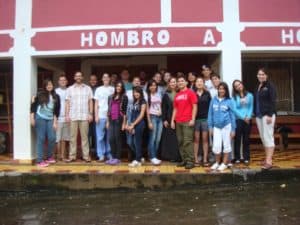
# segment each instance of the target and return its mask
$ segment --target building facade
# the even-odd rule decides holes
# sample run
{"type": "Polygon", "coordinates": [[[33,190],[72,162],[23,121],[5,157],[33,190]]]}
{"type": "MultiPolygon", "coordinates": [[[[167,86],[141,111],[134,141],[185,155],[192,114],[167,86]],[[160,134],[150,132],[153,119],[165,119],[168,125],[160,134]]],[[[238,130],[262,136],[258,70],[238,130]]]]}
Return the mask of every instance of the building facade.
{"type": "Polygon", "coordinates": [[[201,67],[201,62],[210,63],[221,75],[223,80],[230,84],[236,79],[242,79],[251,87],[255,86],[257,66],[265,65],[271,68],[273,81],[277,84],[279,95],[279,109],[284,113],[297,113],[300,109],[300,91],[296,88],[300,81],[300,0],[294,0],[182,0],[39,0],[0,0],[0,73],[12,76],[12,82],[13,110],[8,113],[13,121],[13,158],[21,160],[30,160],[35,158],[34,139],[29,119],[30,98],[37,90],[38,76],[44,70],[53,71],[54,75],[73,68],[82,69],[86,75],[100,70],[104,64],[106,68],[133,65],[144,67],[155,65],[159,67],[173,68],[177,70],[176,66],[189,67],[201,67]]]}

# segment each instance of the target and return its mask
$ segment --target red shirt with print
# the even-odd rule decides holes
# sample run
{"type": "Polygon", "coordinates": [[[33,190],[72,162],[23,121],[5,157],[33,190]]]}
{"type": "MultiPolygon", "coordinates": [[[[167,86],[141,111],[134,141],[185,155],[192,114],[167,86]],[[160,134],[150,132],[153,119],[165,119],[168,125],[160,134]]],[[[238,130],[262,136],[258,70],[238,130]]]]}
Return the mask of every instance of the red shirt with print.
{"type": "Polygon", "coordinates": [[[188,122],[192,120],[192,115],[193,105],[196,104],[197,104],[197,97],[195,93],[190,89],[186,88],[186,89],[179,92],[175,95],[174,102],[174,108],[178,109],[177,110],[176,114],[175,119],[176,122],[183,123],[188,122]]]}

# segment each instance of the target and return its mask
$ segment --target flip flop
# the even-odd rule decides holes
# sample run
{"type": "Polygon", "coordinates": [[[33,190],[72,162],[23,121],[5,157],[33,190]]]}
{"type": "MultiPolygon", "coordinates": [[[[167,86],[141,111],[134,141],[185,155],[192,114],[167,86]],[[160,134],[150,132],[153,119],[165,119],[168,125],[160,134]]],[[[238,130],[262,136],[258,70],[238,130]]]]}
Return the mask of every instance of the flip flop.
{"type": "Polygon", "coordinates": [[[263,170],[268,170],[272,169],[273,166],[271,164],[265,163],[262,167],[263,170]]]}

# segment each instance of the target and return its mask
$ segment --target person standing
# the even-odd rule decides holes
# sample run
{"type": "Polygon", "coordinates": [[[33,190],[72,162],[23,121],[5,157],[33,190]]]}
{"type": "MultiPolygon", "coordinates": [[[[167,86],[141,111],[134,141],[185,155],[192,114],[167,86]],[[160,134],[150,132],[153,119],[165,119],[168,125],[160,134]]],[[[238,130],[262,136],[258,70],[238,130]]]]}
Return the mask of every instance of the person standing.
{"type": "Polygon", "coordinates": [[[177,84],[176,79],[175,77],[171,77],[168,82],[168,86],[166,91],[162,99],[162,114],[163,128],[161,142],[161,158],[165,160],[168,160],[172,162],[179,162],[180,160],[180,155],[178,145],[178,141],[177,139],[175,130],[171,128],[171,122],[173,110],[174,99],[177,92],[177,84]]]}
{"type": "Polygon", "coordinates": [[[126,92],[127,90],[131,90],[132,88],[133,87],[131,82],[130,81],[130,75],[128,70],[127,69],[123,69],[120,75],[121,79],[124,84],[126,92]]]}
{"type": "Polygon", "coordinates": [[[64,74],[59,76],[58,83],[59,87],[55,89],[56,94],[58,94],[60,98],[60,111],[58,119],[58,125],[56,133],[57,151],[57,156],[58,160],[60,160],[65,161],[67,156],[66,146],[66,142],[70,142],[70,123],[66,122],[65,113],[65,105],[67,90],[67,85],[68,81],[65,75],[64,74]]]}
{"type": "Polygon", "coordinates": [[[125,130],[126,126],[126,114],[128,99],[125,92],[125,88],[123,82],[119,81],[115,84],[115,89],[114,94],[109,97],[108,102],[108,115],[107,126],[110,145],[112,155],[112,159],[107,162],[111,165],[118,165],[121,161],[121,151],[122,145],[121,136],[121,132],[125,130]]]}
{"type": "Polygon", "coordinates": [[[143,89],[140,87],[135,87],[133,90],[133,97],[134,99],[133,106],[131,109],[131,122],[128,126],[127,128],[129,133],[131,133],[133,138],[133,145],[132,143],[133,150],[135,154],[134,160],[130,163],[127,165],[130,167],[136,167],[141,166],[142,160],[142,139],[145,126],[145,123],[144,118],[146,114],[147,103],[146,102],[143,95],[143,89]]]}
{"type": "Polygon", "coordinates": [[[218,87],[221,82],[220,76],[217,74],[213,73],[211,76],[211,80],[213,85],[209,92],[210,92],[211,97],[213,98],[217,96],[218,96],[218,87]]]}
{"type": "Polygon", "coordinates": [[[192,169],[194,166],[193,141],[193,133],[195,122],[196,115],[197,111],[197,98],[195,94],[191,89],[187,88],[187,81],[185,75],[178,75],[177,80],[179,91],[176,95],[174,101],[174,106],[171,124],[173,130],[176,126],[176,131],[181,157],[183,161],[177,165],[183,167],[187,169],[192,169]]]}
{"type": "Polygon", "coordinates": [[[247,166],[250,161],[250,143],[249,138],[251,130],[251,120],[253,112],[253,95],[245,89],[244,84],[239,80],[235,80],[232,84],[232,99],[234,103],[235,107],[236,123],[236,133],[234,141],[234,158],[233,162],[237,164],[241,162],[241,144],[242,142],[243,161],[247,166]]]}
{"type": "Polygon", "coordinates": [[[203,65],[202,68],[202,72],[201,72],[205,82],[205,86],[207,91],[211,92],[211,89],[213,89],[213,84],[211,78],[212,71],[211,67],[207,65],[203,65]]]}
{"type": "Polygon", "coordinates": [[[88,132],[89,126],[89,122],[92,122],[93,116],[93,106],[92,97],[93,99],[92,89],[87,85],[83,83],[83,76],[82,72],[78,71],[79,72],[75,72],[74,77],[75,83],[67,89],[66,102],[66,121],[70,123],[70,145],[69,158],[65,162],[71,162],[76,160],[77,152],[77,142],[78,128],[80,131],[81,140],[81,144],[83,155],[83,160],[86,162],[91,162],[89,154],[88,132]]]}
{"type": "Polygon", "coordinates": [[[161,137],[162,131],[162,118],[161,116],[162,112],[161,108],[162,98],[161,93],[158,92],[158,85],[155,80],[150,80],[148,83],[147,87],[148,101],[147,114],[149,133],[149,140],[148,144],[149,156],[150,160],[153,165],[157,165],[161,164],[161,160],[157,159],[157,154],[160,144],[161,137]]]}
{"type": "Polygon", "coordinates": [[[57,119],[59,115],[60,109],[60,100],[59,96],[55,93],[53,83],[51,80],[47,79],[43,81],[43,89],[34,97],[34,101],[32,102],[31,107],[30,121],[32,126],[35,127],[37,139],[36,141],[37,159],[37,166],[42,167],[47,167],[50,163],[54,163],[56,162],[53,156],[53,151],[55,146],[56,136],[55,131],[57,128],[57,119]],[[47,138],[47,151],[46,155],[47,159],[44,161],[44,146],[47,138]]]}
{"type": "Polygon", "coordinates": [[[208,115],[208,111],[211,99],[210,93],[205,89],[205,85],[204,80],[202,77],[198,77],[195,82],[196,94],[198,99],[197,108],[197,113],[195,126],[194,139],[194,147],[195,161],[195,165],[199,164],[198,157],[198,153],[200,141],[200,133],[202,137],[202,143],[203,155],[202,159],[204,168],[209,166],[208,155],[209,146],[208,129],[207,119],[208,115]]]}
{"type": "Polygon", "coordinates": [[[103,85],[97,88],[94,96],[95,102],[95,111],[96,133],[96,141],[98,162],[104,162],[105,158],[105,156],[108,161],[112,158],[111,154],[111,151],[109,141],[109,137],[108,132],[106,126],[107,121],[108,105],[108,98],[114,93],[114,89],[115,88],[110,85],[110,76],[107,72],[102,75],[102,79],[103,85]]]}
{"type": "MultiPolygon", "coordinates": [[[[95,102],[93,98],[93,118],[92,122],[89,123],[89,131],[88,135],[90,150],[92,152],[90,152],[93,157],[97,154],[95,154],[96,148],[96,128],[95,117],[94,108],[95,102]]],[[[96,90],[98,86],[98,79],[97,75],[93,74],[89,76],[89,85],[91,88],[94,96],[96,90]]]]}
{"type": "Polygon", "coordinates": [[[267,72],[265,68],[259,68],[257,75],[258,81],[259,83],[255,93],[255,105],[254,103],[255,110],[254,110],[256,118],[256,122],[259,133],[265,150],[265,159],[263,163],[262,168],[267,170],[272,168],[273,164],[273,157],[275,145],[274,138],[274,128],[276,117],[276,91],[275,87],[273,83],[269,81],[267,72]]]}
{"type": "Polygon", "coordinates": [[[215,153],[216,161],[211,167],[211,169],[214,170],[222,171],[228,168],[229,158],[229,154],[232,152],[231,141],[235,134],[236,124],[234,112],[234,107],[233,102],[229,96],[229,92],[228,85],[222,81],[218,87],[218,96],[214,97],[211,102],[209,107],[208,118],[208,122],[209,132],[212,137],[213,135],[213,146],[212,148],[214,155],[215,153]],[[222,145],[223,147],[223,160],[222,157],[222,145]]]}

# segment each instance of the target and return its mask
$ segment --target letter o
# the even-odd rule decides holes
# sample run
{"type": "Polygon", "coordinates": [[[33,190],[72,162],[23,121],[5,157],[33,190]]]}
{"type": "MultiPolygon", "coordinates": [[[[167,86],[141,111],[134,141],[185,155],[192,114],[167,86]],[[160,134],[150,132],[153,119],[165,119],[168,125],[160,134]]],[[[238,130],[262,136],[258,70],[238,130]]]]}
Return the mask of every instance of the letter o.
{"type": "Polygon", "coordinates": [[[170,39],[170,35],[168,31],[169,30],[160,30],[157,35],[157,40],[160,45],[165,45],[169,43],[170,39]]]}

